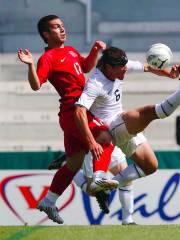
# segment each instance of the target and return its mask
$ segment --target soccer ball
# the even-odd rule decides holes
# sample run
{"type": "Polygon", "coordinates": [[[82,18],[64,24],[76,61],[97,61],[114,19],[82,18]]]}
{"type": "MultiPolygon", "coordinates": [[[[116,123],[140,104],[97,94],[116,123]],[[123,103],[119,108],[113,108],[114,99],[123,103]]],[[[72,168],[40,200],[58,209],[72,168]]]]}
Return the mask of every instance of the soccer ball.
{"type": "Polygon", "coordinates": [[[171,49],[166,45],[161,43],[157,43],[152,45],[151,45],[149,49],[146,54],[146,59],[148,64],[152,67],[156,69],[164,69],[168,67],[171,64],[173,56],[171,49]]]}

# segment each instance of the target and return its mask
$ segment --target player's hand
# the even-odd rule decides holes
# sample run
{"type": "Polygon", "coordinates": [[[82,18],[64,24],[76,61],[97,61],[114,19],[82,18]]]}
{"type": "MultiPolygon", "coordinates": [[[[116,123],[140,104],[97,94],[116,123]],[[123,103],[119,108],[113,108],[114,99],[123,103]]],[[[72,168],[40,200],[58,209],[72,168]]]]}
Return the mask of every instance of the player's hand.
{"type": "Polygon", "coordinates": [[[174,78],[178,78],[179,76],[179,67],[180,65],[176,64],[172,66],[170,73],[170,77],[174,79],[174,78]]]}
{"type": "Polygon", "coordinates": [[[102,51],[106,49],[106,43],[100,40],[97,40],[94,45],[93,47],[99,51],[99,50],[103,50],[102,51]]]}
{"type": "Polygon", "coordinates": [[[20,49],[18,52],[18,56],[20,60],[21,61],[26,64],[33,64],[34,62],[33,58],[29,50],[25,49],[20,49]]]}
{"type": "Polygon", "coordinates": [[[89,146],[89,149],[93,157],[93,159],[99,159],[103,152],[103,149],[101,145],[96,142],[94,143],[89,146]]]}

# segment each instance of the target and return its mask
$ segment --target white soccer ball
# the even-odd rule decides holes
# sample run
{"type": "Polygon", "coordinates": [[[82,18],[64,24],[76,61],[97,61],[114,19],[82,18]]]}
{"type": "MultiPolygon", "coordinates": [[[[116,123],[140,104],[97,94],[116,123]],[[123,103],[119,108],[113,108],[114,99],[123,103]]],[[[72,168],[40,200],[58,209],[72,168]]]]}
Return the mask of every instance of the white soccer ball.
{"type": "Polygon", "coordinates": [[[168,67],[171,63],[173,58],[173,55],[171,49],[166,45],[161,43],[158,43],[151,45],[149,49],[146,54],[146,59],[148,64],[152,67],[156,69],[164,69],[168,67]]]}

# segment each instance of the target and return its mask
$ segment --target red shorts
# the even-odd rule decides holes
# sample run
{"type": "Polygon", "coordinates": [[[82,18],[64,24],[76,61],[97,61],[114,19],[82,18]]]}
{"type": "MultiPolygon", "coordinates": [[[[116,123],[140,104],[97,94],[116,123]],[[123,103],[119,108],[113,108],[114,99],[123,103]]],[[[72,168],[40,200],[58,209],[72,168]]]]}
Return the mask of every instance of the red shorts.
{"type": "MultiPolygon", "coordinates": [[[[69,157],[78,152],[81,150],[83,150],[88,151],[87,147],[84,142],[84,140],[74,120],[74,111],[70,111],[68,112],[64,112],[60,114],[59,122],[61,127],[64,132],[64,143],[65,151],[67,155],[69,157]]],[[[108,130],[108,126],[103,123],[97,118],[96,118],[89,112],[87,112],[88,124],[91,131],[95,139],[99,136],[100,132],[103,131],[108,130]]]]}

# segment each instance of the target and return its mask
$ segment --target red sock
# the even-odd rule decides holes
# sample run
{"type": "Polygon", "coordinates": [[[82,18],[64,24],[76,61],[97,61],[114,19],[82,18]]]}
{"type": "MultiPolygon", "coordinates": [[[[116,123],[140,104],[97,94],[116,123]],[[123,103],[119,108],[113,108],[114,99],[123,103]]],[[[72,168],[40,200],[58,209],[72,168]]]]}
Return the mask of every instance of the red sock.
{"type": "Polygon", "coordinates": [[[74,172],[67,168],[66,164],[58,170],[55,175],[53,179],[50,187],[50,191],[59,195],[61,195],[64,191],[70,184],[71,183],[74,176],[75,176],[76,172],[74,172]]]}
{"type": "Polygon", "coordinates": [[[93,159],[93,172],[100,171],[102,171],[107,172],[111,159],[111,155],[114,149],[114,148],[113,144],[108,143],[105,143],[101,144],[101,145],[104,151],[100,158],[98,159],[93,159]]]}

